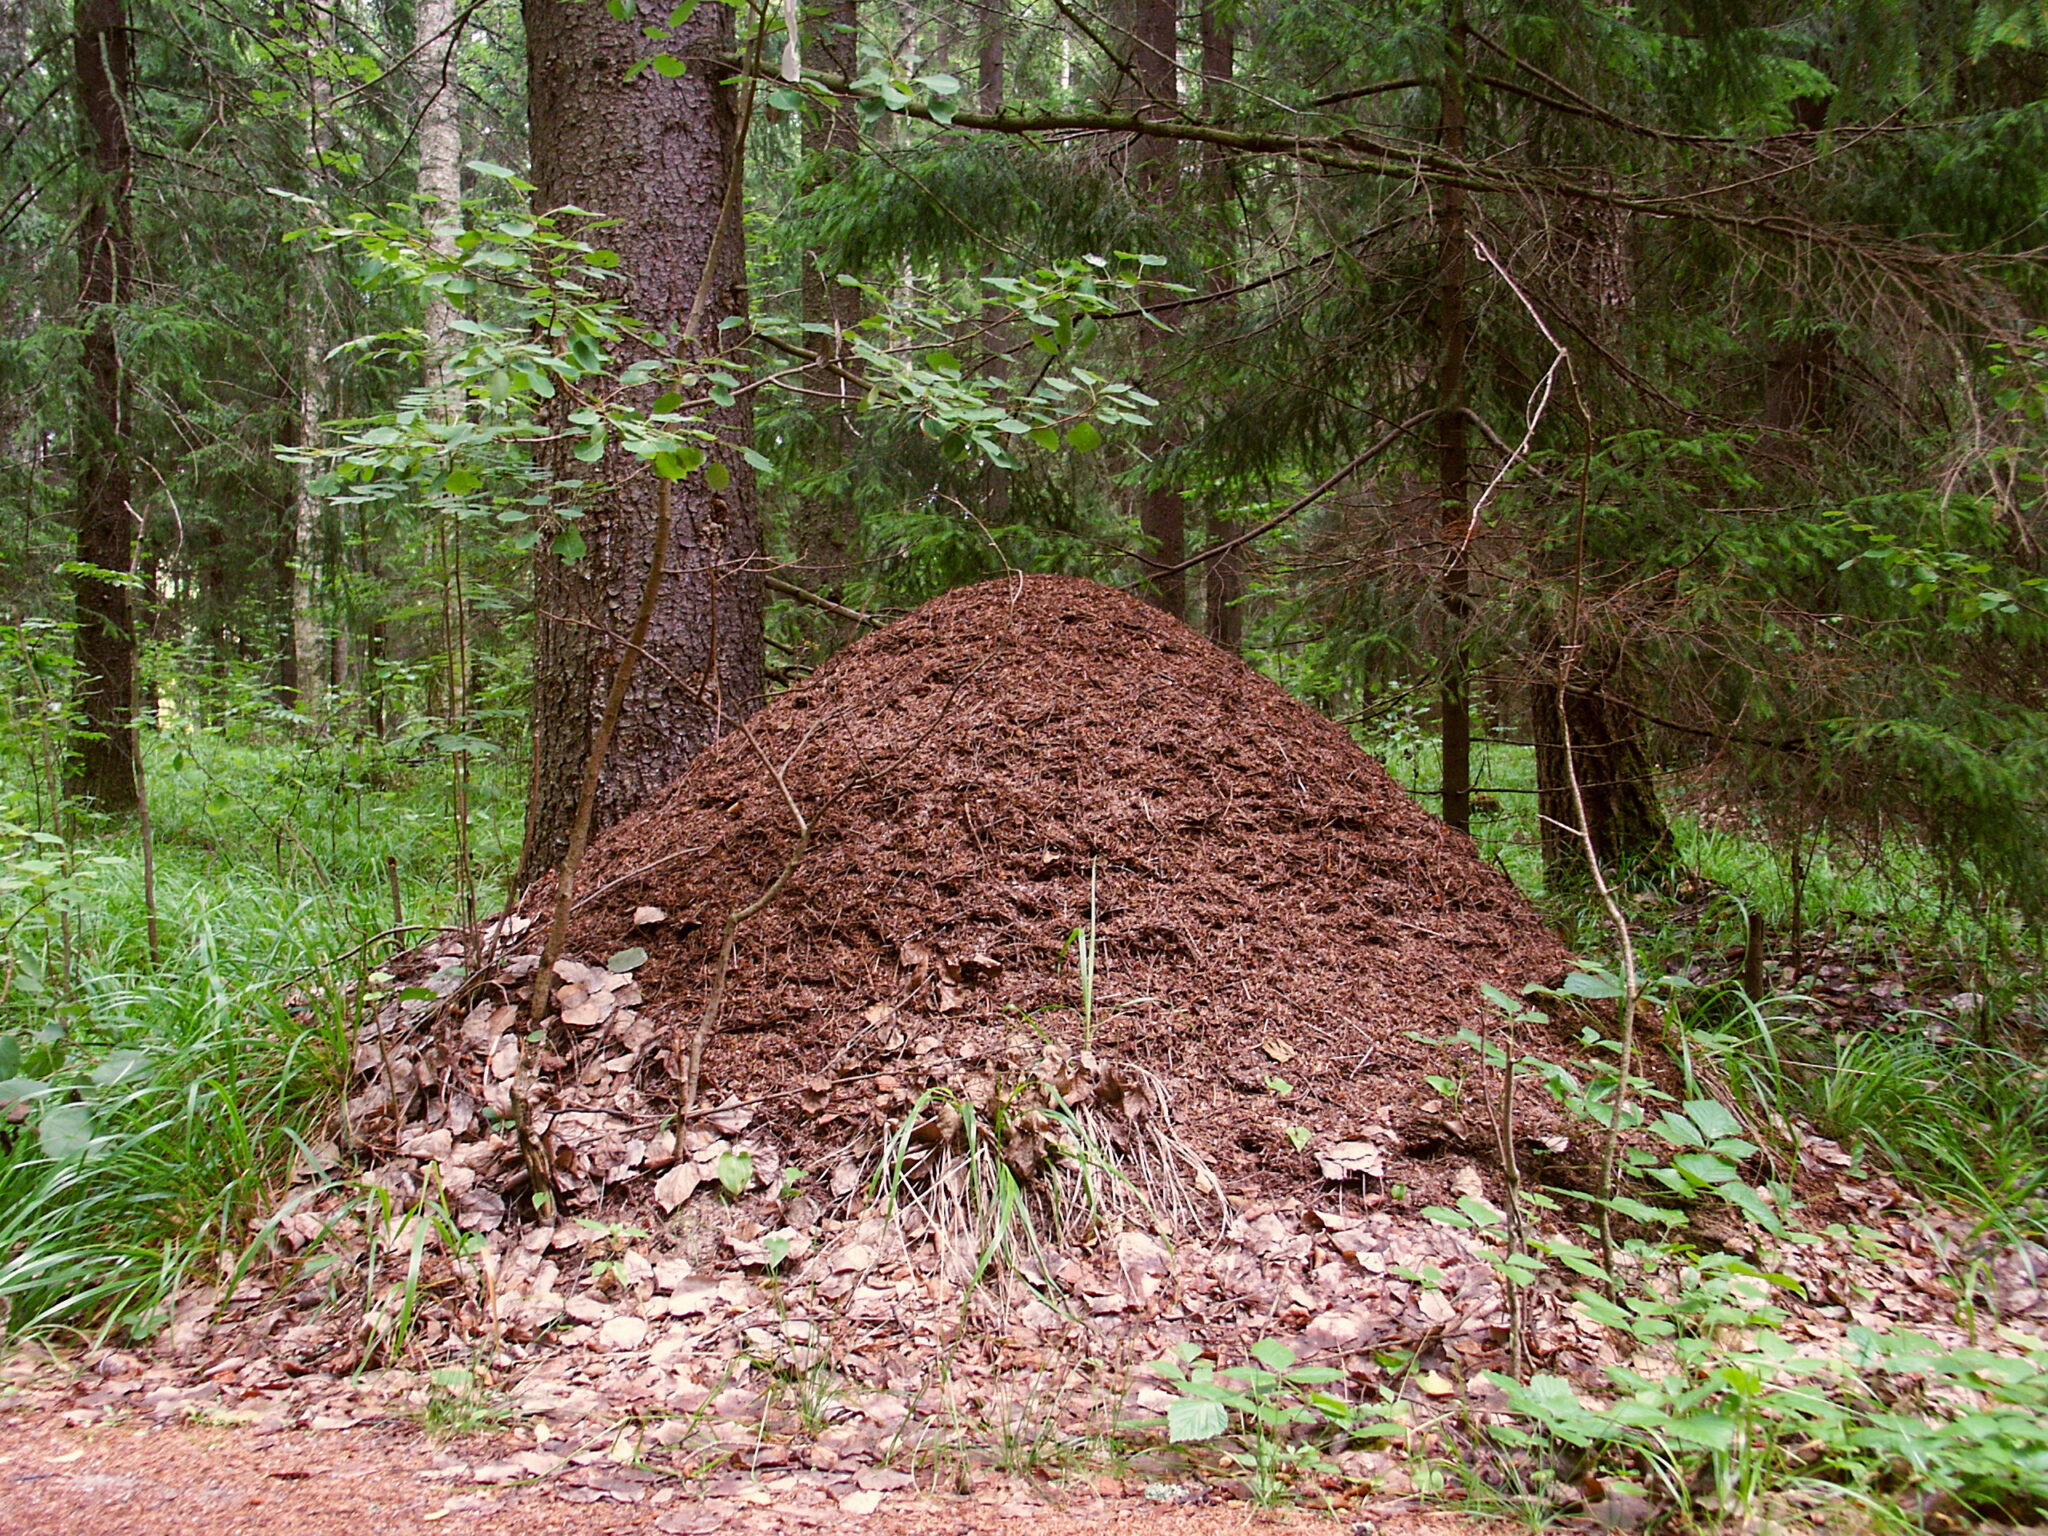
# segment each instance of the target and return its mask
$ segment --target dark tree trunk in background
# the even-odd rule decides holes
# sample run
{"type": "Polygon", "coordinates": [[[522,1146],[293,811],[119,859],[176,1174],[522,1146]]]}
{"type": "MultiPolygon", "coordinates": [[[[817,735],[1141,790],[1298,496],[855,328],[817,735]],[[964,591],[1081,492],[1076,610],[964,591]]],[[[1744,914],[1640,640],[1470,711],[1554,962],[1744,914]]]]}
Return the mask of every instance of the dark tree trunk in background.
{"type": "Polygon", "coordinates": [[[1531,684],[1531,713],[1535,745],[1541,846],[1546,888],[1553,892],[1585,888],[1591,882],[1566,766],[1564,726],[1569,725],[1572,758],[1594,846],[1608,877],[1616,882],[1670,866],[1676,855],[1674,839],[1656,796],[1651,766],[1643,750],[1634,714],[1616,699],[1614,668],[1602,672],[1576,669],[1561,706],[1558,685],[1549,678],[1531,684]]]}
{"type": "Polygon", "coordinates": [[[1005,104],[1005,80],[1006,46],[1009,27],[1008,0],[983,0],[980,6],[981,28],[977,52],[977,108],[985,115],[999,115],[1005,104]]]}
{"type": "MultiPolygon", "coordinates": [[[[1468,543],[1470,486],[1466,370],[1469,335],[1464,293],[1468,267],[1465,189],[1449,184],[1441,189],[1438,207],[1438,327],[1441,349],[1437,386],[1438,496],[1445,566],[1441,584],[1444,629],[1440,667],[1441,813],[1447,825],[1469,831],[1471,798],[1469,660],[1467,633],[1470,616],[1468,543]]],[[[1463,0],[1450,0],[1446,16],[1446,57],[1440,90],[1440,140],[1448,157],[1463,159],[1466,146],[1466,33],[1463,0]]]]}
{"type": "MultiPolygon", "coordinates": [[[[602,5],[526,0],[532,173],[538,210],[573,204],[620,220],[592,237],[620,254],[632,313],[680,334],[714,243],[736,141],[735,108],[726,80],[736,67],[731,9],[701,4],[675,35],[656,45],[641,30],[668,22],[668,3],[640,3],[621,23],[602,5]],[[656,50],[688,60],[685,75],[670,80],[649,67],[628,83],[627,69],[656,50]]],[[[737,449],[751,440],[752,400],[713,414],[732,482],[718,493],[695,475],[675,487],[673,536],[643,661],[633,672],[597,794],[592,832],[615,823],[677,776],[721,730],[717,711],[742,718],[762,702],[763,647],[760,543],[751,472],[737,449]]],[[[528,881],[557,864],[566,847],[585,764],[648,572],[657,506],[652,472],[614,446],[599,466],[603,485],[586,500],[579,527],[589,552],[573,564],[543,552],[537,560],[534,755],[521,878],[528,881]]],[[[736,208],[720,247],[699,334],[708,350],[720,345],[720,321],[747,311],[742,225],[736,208]]],[[[648,403],[670,385],[649,385],[648,403]]]]}
{"type": "MultiPolygon", "coordinates": [[[[134,255],[129,211],[134,167],[126,115],[134,48],[122,0],[77,0],[73,12],[75,74],[85,135],[82,172],[89,186],[80,215],[79,323],[83,334],[84,385],[77,426],[76,559],[107,572],[129,572],[135,540],[126,416],[130,393],[113,321],[125,298],[134,255]]],[[[74,579],[78,697],[86,737],[76,743],[67,770],[67,789],[113,812],[136,807],[134,704],[135,641],[130,593],[114,582],[81,576],[74,579]]]]}
{"type": "MultiPolygon", "coordinates": [[[[1126,0],[1130,10],[1126,43],[1134,81],[1125,81],[1124,88],[1140,117],[1165,119],[1176,115],[1179,100],[1177,0],[1126,0]]],[[[1145,551],[1140,563],[1145,600],[1176,618],[1186,619],[1187,573],[1177,568],[1186,557],[1186,501],[1177,485],[1149,480],[1139,493],[1139,520],[1145,551]]],[[[1177,145],[1163,137],[1135,137],[1130,149],[1131,176],[1137,195],[1160,206],[1170,205],[1179,187],[1177,145]]],[[[1143,456],[1153,461],[1176,446],[1172,433],[1154,429],[1142,442],[1143,456]]],[[[1148,342],[1155,370],[1164,364],[1172,348],[1172,334],[1153,334],[1148,342]]],[[[1161,398],[1160,412],[1168,409],[1163,383],[1156,376],[1147,379],[1147,392],[1161,398]]]]}
{"type": "MultiPolygon", "coordinates": [[[[1231,652],[1241,651],[1243,635],[1242,601],[1245,590],[1245,548],[1240,546],[1207,562],[1205,569],[1204,614],[1206,632],[1212,641],[1231,652]]],[[[1228,89],[1234,72],[1234,28],[1222,19],[1216,0],[1209,0],[1199,12],[1200,64],[1203,81],[1204,113],[1211,121],[1221,121],[1228,89]]],[[[1225,157],[1220,147],[1206,145],[1203,155],[1203,178],[1220,227],[1229,228],[1227,207],[1231,192],[1225,157]]],[[[1212,547],[1233,538],[1235,529],[1212,508],[1206,520],[1207,540],[1212,547]]],[[[1213,282],[1218,289],[1230,286],[1235,275],[1230,266],[1219,266],[1213,282]]],[[[1224,299],[1221,304],[1234,315],[1235,303],[1224,299]]]]}
{"type": "MultiPolygon", "coordinates": [[[[789,544],[799,563],[798,580],[838,598],[858,555],[858,528],[853,500],[847,488],[834,482],[821,493],[805,497],[794,512],[789,544]]],[[[858,128],[852,103],[813,104],[802,123],[803,191],[812,190],[849,171],[858,152],[858,128]]],[[[836,355],[844,350],[841,338],[862,319],[861,294],[837,283],[837,264],[806,250],[801,278],[801,312],[804,323],[830,326],[834,334],[810,333],[806,342],[836,355]]],[[[856,0],[829,0],[824,9],[807,11],[803,53],[806,68],[853,77],[859,74],[856,0]]],[[[829,482],[844,465],[850,445],[850,414],[860,403],[843,377],[821,369],[806,387],[840,395],[840,406],[827,419],[820,460],[809,467],[816,479],[829,482]]],[[[850,621],[813,611],[805,619],[824,630],[827,646],[835,649],[853,635],[850,621]]]]}

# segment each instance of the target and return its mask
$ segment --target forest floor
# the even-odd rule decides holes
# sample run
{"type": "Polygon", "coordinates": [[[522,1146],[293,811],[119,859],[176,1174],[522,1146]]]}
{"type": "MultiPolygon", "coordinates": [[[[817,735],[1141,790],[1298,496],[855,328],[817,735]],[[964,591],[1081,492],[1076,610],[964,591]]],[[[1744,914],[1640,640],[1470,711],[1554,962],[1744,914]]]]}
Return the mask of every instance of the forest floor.
{"type": "MultiPolygon", "coordinates": [[[[1306,1508],[1265,1511],[1218,1501],[1194,1506],[1147,1497],[1144,1479],[1101,1475],[1032,1480],[982,1473],[964,1494],[890,1485],[833,1496],[821,1476],[801,1471],[757,1479],[725,1492],[627,1480],[606,1460],[611,1489],[600,1493],[588,1477],[520,1474],[517,1481],[476,1485],[476,1471],[504,1461],[508,1446],[475,1437],[436,1443],[407,1424],[371,1424],[339,1431],[273,1431],[188,1421],[72,1423],[64,1412],[0,1397],[0,1528],[13,1536],[415,1536],[487,1526],[497,1536],[606,1536],[612,1533],[744,1533],[761,1536],[842,1528],[869,1536],[976,1536],[989,1532],[1060,1536],[1113,1532],[1129,1536],[1246,1536],[1285,1525],[1312,1532],[1337,1529],[1333,1519],[1306,1508]]],[[[1369,1517],[1376,1536],[1476,1536],[1487,1527],[1455,1515],[1418,1512],[1397,1501],[1369,1517]]]]}

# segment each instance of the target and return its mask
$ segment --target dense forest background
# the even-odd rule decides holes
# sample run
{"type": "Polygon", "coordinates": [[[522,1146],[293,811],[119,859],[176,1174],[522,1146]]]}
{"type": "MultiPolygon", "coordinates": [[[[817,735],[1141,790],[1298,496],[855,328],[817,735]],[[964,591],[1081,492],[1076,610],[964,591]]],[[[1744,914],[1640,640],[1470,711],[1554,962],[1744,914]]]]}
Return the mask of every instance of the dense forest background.
{"type": "MultiPolygon", "coordinates": [[[[98,1074],[55,1128],[91,1143],[194,1083],[239,1105],[213,1064],[232,1048],[270,1107],[228,1116],[251,1140],[206,1150],[196,1121],[163,1209],[180,1242],[228,1229],[324,1067],[301,1028],[416,924],[487,913],[577,845],[578,792],[594,739],[611,742],[589,811],[601,827],[679,770],[698,747],[870,625],[962,583],[1024,570],[1128,584],[1334,717],[1595,947],[1588,881],[1608,877],[1672,935],[1647,963],[1726,979],[1808,1027],[1830,988],[1888,1005],[1808,1054],[1884,1051],[1894,1100],[1836,1107],[1987,1205],[2022,1212],[2037,1188],[2034,981],[2048,886],[2048,579],[2043,502],[2048,16],[2001,0],[1802,7],[1000,1],[952,7],[547,0],[318,5],[24,0],[0,17],[0,966],[0,1080],[98,1074]],[[1908,1146],[1897,1117],[1926,1072],[1963,1094],[1926,1118],[1997,1127],[1994,1154],[1908,1146]]],[[[27,1265],[0,1213],[0,1291],[54,1295],[64,1264],[27,1265]]],[[[132,1263],[63,1305],[135,1288],[132,1263]]]]}

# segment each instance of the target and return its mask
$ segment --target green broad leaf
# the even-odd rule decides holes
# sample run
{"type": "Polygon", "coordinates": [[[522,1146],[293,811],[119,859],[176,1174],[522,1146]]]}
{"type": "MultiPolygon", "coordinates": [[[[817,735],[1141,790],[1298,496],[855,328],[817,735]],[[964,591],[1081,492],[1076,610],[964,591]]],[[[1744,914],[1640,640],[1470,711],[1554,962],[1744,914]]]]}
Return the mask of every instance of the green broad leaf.
{"type": "Polygon", "coordinates": [[[1423,1208],[1420,1213],[1424,1218],[1452,1228],[1461,1229],[1469,1229],[1473,1224],[1469,1218],[1455,1209],[1435,1205],[1423,1208]]]}
{"type": "Polygon", "coordinates": [[[572,526],[556,535],[550,542],[550,551],[560,559],[572,562],[582,558],[587,552],[587,546],[579,531],[572,526]]]}
{"type": "Polygon", "coordinates": [[[1276,1339],[1262,1338],[1251,1345],[1248,1352],[1259,1363],[1275,1373],[1284,1373],[1296,1364],[1297,1356],[1288,1346],[1276,1339]]]}
{"type": "Polygon", "coordinates": [[[125,1080],[141,1075],[151,1059],[148,1052],[131,1048],[114,1051],[88,1073],[89,1080],[97,1087],[111,1087],[125,1080]]]}
{"type": "Polygon", "coordinates": [[[483,160],[473,160],[467,163],[467,168],[481,177],[492,179],[515,181],[520,179],[516,172],[500,164],[483,160]]]}
{"type": "Polygon", "coordinates": [[[712,491],[722,491],[730,484],[731,474],[726,465],[714,460],[704,465],[704,475],[706,483],[712,491]]]}
{"type": "Polygon", "coordinates": [[[451,495],[466,495],[480,488],[483,484],[482,477],[472,470],[464,468],[458,468],[451,471],[447,477],[444,488],[451,495]]]}
{"type": "Polygon", "coordinates": [[[1625,1196],[1617,1196],[1610,1202],[1611,1208],[1619,1214],[1638,1221],[1674,1226],[1683,1224],[1686,1219],[1682,1213],[1662,1207],[1652,1206],[1625,1196]]]}
{"type": "Polygon", "coordinates": [[[637,946],[625,949],[611,956],[607,963],[607,969],[612,972],[622,974],[629,973],[644,965],[649,957],[645,949],[637,946]]]}
{"type": "Polygon", "coordinates": [[[1636,1321],[1634,1316],[1616,1303],[1591,1291],[1582,1290],[1577,1293],[1577,1311],[1588,1320],[1603,1326],[1623,1330],[1631,1330],[1636,1321]]]}
{"type": "Polygon", "coordinates": [[[750,1153],[734,1150],[722,1154],[717,1164],[717,1177],[729,1196],[736,1198],[752,1183],[754,1171],[753,1157],[750,1153]]]}
{"type": "Polygon", "coordinates": [[[1706,1142],[1692,1121],[1667,1109],[1650,1127],[1670,1145],[1691,1148],[1703,1148],[1706,1142]]]}
{"type": "Polygon", "coordinates": [[[961,373],[961,367],[956,357],[950,351],[943,349],[933,349],[925,354],[924,364],[933,370],[951,378],[958,378],[961,373]]]}
{"type": "Polygon", "coordinates": [[[1591,1000],[1604,1000],[1620,998],[1623,988],[1613,976],[1585,971],[1574,971],[1566,977],[1561,990],[1568,995],[1591,1000]]]}
{"type": "MultiPolygon", "coordinates": [[[[17,1076],[12,1076],[0,1082],[0,1109],[7,1109],[15,1105],[29,1102],[51,1091],[49,1084],[40,1080],[17,1076]]],[[[18,1060],[19,1050],[17,1045],[16,1052],[18,1060]]]]}
{"type": "Polygon", "coordinates": [[[1731,1415],[1695,1411],[1665,1419],[1659,1427],[1662,1433],[1675,1441],[1712,1452],[1727,1452],[1733,1450],[1739,1437],[1746,1437],[1749,1432],[1748,1423],[1731,1415]]]}
{"type": "Polygon", "coordinates": [[[751,447],[743,446],[740,451],[743,457],[749,465],[759,472],[771,474],[775,472],[775,465],[772,461],[751,447]]]}
{"type": "Polygon", "coordinates": [[[1737,1179],[1718,1185],[1718,1193],[1759,1226],[1774,1234],[1782,1232],[1782,1223],[1776,1212],[1764,1202],[1753,1188],[1737,1179]]]}
{"type": "Polygon", "coordinates": [[[930,120],[935,124],[943,127],[951,125],[958,109],[957,103],[951,99],[943,97],[935,97],[930,102],[927,109],[930,120]]]}
{"type": "Polygon", "coordinates": [[[684,397],[680,392],[671,391],[661,396],[654,402],[653,413],[659,415],[674,412],[684,403],[684,397]]]}
{"type": "Polygon", "coordinates": [[[1002,418],[994,424],[997,430],[1012,434],[1027,434],[1032,430],[1029,423],[1012,416],[1002,418]]]}
{"type": "Polygon", "coordinates": [[[1172,1443],[1198,1442],[1213,1439],[1225,1433],[1229,1424],[1228,1411],[1222,1404],[1193,1398],[1182,1398],[1169,1405],[1166,1416],[1169,1438],[1172,1443]]]}
{"type": "Polygon", "coordinates": [[[698,0],[685,0],[671,9],[666,24],[668,29],[673,30],[685,24],[697,8],[698,0]]]}
{"type": "Polygon", "coordinates": [[[1075,423],[1067,429],[1066,440],[1071,448],[1081,452],[1090,452],[1102,446],[1103,439],[1098,429],[1090,422],[1083,420],[1075,423]]]}
{"type": "Polygon", "coordinates": [[[94,1122],[90,1110],[83,1104],[65,1103],[51,1106],[43,1112],[39,1122],[39,1140],[44,1155],[54,1162],[67,1163],[82,1158],[91,1150],[94,1134],[94,1122]]]}
{"type": "Polygon", "coordinates": [[[1504,1214],[1486,1201],[1467,1195],[1460,1195],[1456,1207],[1477,1226],[1482,1228],[1497,1225],[1506,1219],[1504,1214]]]}
{"type": "Polygon", "coordinates": [[[1709,1152],[1685,1153],[1673,1159],[1673,1165],[1682,1173],[1704,1184],[1719,1185],[1735,1180],[1738,1173],[1726,1160],[1709,1152]]]}
{"type": "Polygon", "coordinates": [[[934,73],[918,77],[918,82],[934,95],[948,97],[957,95],[961,88],[959,80],[954,75],[943,73],[934,73]]]}
{"type": "Polygon", "coordinates": [[[1030,430],[1029,439],[1037,446],[1048,451],[1057,451],[1060,444],[1058,433],[1053,429],[1046,427],[1037,427],[1030,430]]]}
{"type": "Polygon", "coordinates": [[[602,425],[592,430],[589,437],[574,450],[574,457],[581,462],[594,463],[602,458],[605,450],[607,435],[602,425]]]}
{"type": "Polygon", "coordinates": [[[1685,1114],[1709,1141],[1723,1137],[1740,1137],[1745,1128],[1726,1107],[1715,1099],[1689,1100],[1682,1105],[1685,1114]]]}
{"type": "Polygon", "coordinates": [[[19,1042],[13,1035],[0,1035],[0,1082],[15,1079],[20,1069],[22,1054],[19,1042]]]}
{"type": "Polygon", "coordinates": [[[788,1257],[791,1249],[791,1239],[777,1235],[765,1238],[763,1245],[767,1268],[772,1270],[780,1267],[788,1257]]]}
{"type": "Polygon", "coordinates": [[[793,113],[801,110],[805,99],[801,93],[785,86],[771,91],[768,98],[769,105],[779,111],[793,113]]]}

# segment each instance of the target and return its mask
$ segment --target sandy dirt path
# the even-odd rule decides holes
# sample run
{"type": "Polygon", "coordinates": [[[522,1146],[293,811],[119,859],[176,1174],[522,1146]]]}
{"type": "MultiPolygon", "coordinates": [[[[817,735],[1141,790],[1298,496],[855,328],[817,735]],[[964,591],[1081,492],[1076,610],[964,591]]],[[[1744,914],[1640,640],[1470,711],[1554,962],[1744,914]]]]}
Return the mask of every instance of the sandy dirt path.
{"type": "Polygon", "coordinates": [[[1247,1536],[1290,1528],[1310,1536],[1483,1536],[1486,1528],[1457,1517],[1389,1508],[1335,1519],[1304,1509],[1264,1511],[1229,1502],[1174,1507],[1144,1496],[1140,1483],[1081,1476],[1050,1484],[992,1478],[961,1496],[890,1489],[867,1514],[841,1507],[793,1474],[713,1488],[671,1480],[605,1489],[553,1479],[480,1488],[466,1472],[504,1448],[499,1442],[435,1444],[409,1425],[392,1424],[329,1432],[138,1422],[74,1425],[50,1409],[0,1406],[0,1531],[10,1536],[430,1536],[483,1529],[495,1536],[608,1536],[611,1532],[698,1536],[730,1530],[754,1536],[836,1529],[858,1536],[963,1536],[1116,1532],[1137,1536],[1247,1536]]]}

